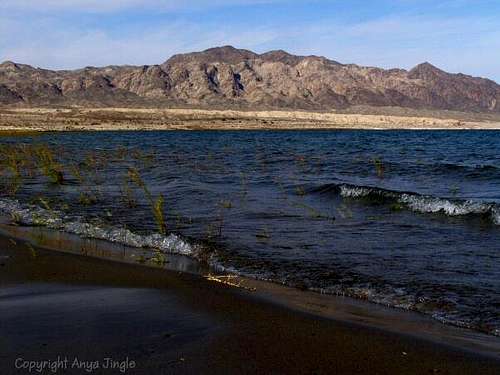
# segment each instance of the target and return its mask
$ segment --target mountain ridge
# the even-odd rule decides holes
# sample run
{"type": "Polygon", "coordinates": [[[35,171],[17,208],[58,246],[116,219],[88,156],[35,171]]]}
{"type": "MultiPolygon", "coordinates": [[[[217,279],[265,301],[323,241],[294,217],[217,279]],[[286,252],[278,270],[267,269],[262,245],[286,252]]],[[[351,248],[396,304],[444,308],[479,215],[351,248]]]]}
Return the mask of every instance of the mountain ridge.
{"type": "Polygon", "coordinates": [[[447,73],[426,61],[409,70],[395,68],[391,69],[345,64],[320,56],[297,56],[282,50],[274,50],[259,54],[252,51],[228,46],[209,48],[204,51],[174,55],[161,64],[136,66],[130,65],[113,65],[102,67],[89,67],[73,70],[53,70],[36,68],[29,65],[6,61],[0,64],[0,104],[35,105],[89,105],[154,106],[186,105],[203,107],[220,106],[231,108],[275,108],[298,109],[342,109],[357,105],[402,107],[403,108],[500,113],[500,85],[489,79],[460,74],[447,73]]]}

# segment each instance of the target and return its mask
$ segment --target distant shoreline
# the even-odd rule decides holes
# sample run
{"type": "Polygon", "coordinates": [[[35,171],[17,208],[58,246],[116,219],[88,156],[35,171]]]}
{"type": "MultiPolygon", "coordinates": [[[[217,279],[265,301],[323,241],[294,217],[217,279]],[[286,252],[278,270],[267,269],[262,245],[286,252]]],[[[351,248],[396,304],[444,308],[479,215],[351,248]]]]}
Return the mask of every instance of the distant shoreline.
{"type": "Polygon", "coordinates": [[[402,115],[388,113],[365,114],[330,112],[316,112],[281,110],[266,110],[254,111],[232,110],[187,109],[173,108],[166,109],[144,108],[97,108],[75,107],[57,108],[35,107],[0,107],[0,132],[32,131],[36,132],[53,131],[93,131],[138,130],[148,131],[161,130],[292,130],[357,129],[380,130],[438,130],[500,129],[500,118],[485,118],[480,115],[454,112],[447,113],[443,111],[434,113],[423,111],[420,117],[418,111],[402,115]]]}

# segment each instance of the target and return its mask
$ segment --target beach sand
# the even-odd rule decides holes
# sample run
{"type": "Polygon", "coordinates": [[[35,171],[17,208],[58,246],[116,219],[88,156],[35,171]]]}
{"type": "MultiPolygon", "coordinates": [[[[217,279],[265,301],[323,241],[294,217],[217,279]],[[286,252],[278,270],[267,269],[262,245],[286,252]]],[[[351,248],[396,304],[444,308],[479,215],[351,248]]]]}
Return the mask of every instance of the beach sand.
{"type": "MultiPolygon", "coordinates": [[[[485,353],[444,344],[409,333],[399,333],[365,324],[328,318],[271,300],[272,294],[258,283],[256,292],[211,282],[198,275],[31,247],[22,241],[0,236],[0,374],[28,373],[27,370],[15,370],[16,359],[33,360],[56,360],[58,356],[69,360],[67,373],[85,374],[85,369],[71,368],[74,358],[103,366],[107,357],[117,361],[134,361],[135,368],[126,368],[128,374],[213,373],[319,373],[354,374],[500,374],[500,357],[498,352],[485,353]]],[[[117,370],[99,368],[91,373],[121,373],[117,370]]]]}

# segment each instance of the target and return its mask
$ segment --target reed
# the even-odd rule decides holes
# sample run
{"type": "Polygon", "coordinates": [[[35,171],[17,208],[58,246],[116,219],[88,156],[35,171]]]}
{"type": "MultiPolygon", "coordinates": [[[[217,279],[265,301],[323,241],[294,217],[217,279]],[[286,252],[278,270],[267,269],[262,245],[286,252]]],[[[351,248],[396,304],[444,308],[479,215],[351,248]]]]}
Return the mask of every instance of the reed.
{"type": "Polygon", "coordinates": [[[130,167],[128,170],[128,175],[129,179],[137,185],[137,187],[141,188],[145,194],[146,198],[150,204],[154,219],[157,225],[158,231],[161,234],[165,235],[167,232],[167,227],[164,212],[164,198],[162,194],[155,198],[152,194],[136,168],[130,167]]]}
{"type": "Polygon", "coordinates": [[[229,200],[222,200],[220,204],[222,208],[227,209],[231,209],[232,207],[232,202],[229,200]]]}
{"type": "Polygon", "coordinates": [[[4,186],[6,191],[8,195],[15,196],[18,191],[23,183],[23,177],[22,172],[24,168],[25,163],[24,162],[25,159],[19,148],[15,147],[3,147],[1,151],[1,159],[3,168],[7,178],[4,181],[4,186]]]}
{"type": "Polygon", "coordinates": [[[383,163],[381,159],[379,158],[374,158],[373,161],[375,168],[376,173],[379,178],[383,178],[384,176],[385,168],[383,163]]]}
{"type": "Polygon", "coordinates": [[[246,199],[248,195],[248,177],[246,173],[242,172],[240,172],[240,176],[241,196],[241,200],[242,202],[246,201],[246,199]]]}
{"type": "Polygon", "coordinates": [[[225,220],[225,213],[224,215],[225,210],[228,210],[232,208],[232,202],[229,200],[222,200],[219,204],[219,211],[218,218],[219,226],[218,233],[218,237],[222,237],[223,228],[225,220]]]}
{"type": "Polygon", "coordinates": [[[137,201],[133,190],[130,185],[130,182],[128,178],[124,178],[123,181],[121,188],[121,200],[125,203],[128,208],[133,208],[137,207],[137,201]]]}
{"type": "Polygon", "coordinates": [[[402,203],[397,202],[392,204],[391,204],[390,208],[392,212],[393,211],[395,212],[402,211],[404,209],[404,205],[400,204],[402,203]]]}
{"type": "Polygon", "coordinates": [[[159,250],[156,250],[154,254],[150,259],[150,261],[154,264],[159,266],[163,266],[168,263],[168,261],[166,255],[159,250]]]}
{"type": "Polygon", "coordinates": [[[22,218],[20,214],[16,212],[11,212],[10,215],[11,219],[11,223],[14,225],[20,225],[22,222],[22,218]]]}
{"type": "Polygon", "coordinates": [[[314,219],[323,219],[333,221],[335,221],[335,217],[333,216],[328,215],[324,214],[318,210],[313,207],[310,206],[303,203],[296,203],[295,206],[298,207],[306,209],[308,212],[310,217],[314,219]]]}
{"type": "Polygon", "coordinates": [[[63,184],[64,180],[64,176],[63,172],[62,167],[55,159],[53,151],[46,145],[39,145],[34,147],[33,151],[37,161],[37,163],[43,175],[47,177],[51,183],[59,185],[63,184]]]}
{"type": "Polygon", "coordinates": [[[37,252],[33,246],[28,242],[27,244],[26,242],[26,245],[33,259],[36,259],[38,255],[37,252]]]}
{"type": "Polygon", "coordinates": [[[295,191],[296,195],[301,196],[305,196],[306,194],[306,192],[303,186],[297,186],[295,189],[295,191]]]}
{"type": "Polygon", "coordinates": [[[98,202],[98,198],[96,196],[89,192],[80,192],[78,199],[78,201],[81,205],[86,206],[90,206],[95,204],[98,202]]]}
{"type": "Polygon", "coordinates": [[[271,237],[271,233],[265,228],[261,228],[255,235],[255,236],[259,241],[264,242],[268,241],[271,237]]]}
{"type": "Polygon", "coordinates": [[[156,198],[157,199],[152,201],[152,208],[154,217],[157,224],[159,233],[162,234],[166,234],[167,230],[167,226],[165,221],[164,210],[164,198],[162,194],[161,194],[156,198]]]}
{"type": "Polygon", "coordinates": [[[206,225],[205,230],[205,240],[207,241],[211,241],[215,236],[215,227],[214,223],[210,223],[206,225]]]}

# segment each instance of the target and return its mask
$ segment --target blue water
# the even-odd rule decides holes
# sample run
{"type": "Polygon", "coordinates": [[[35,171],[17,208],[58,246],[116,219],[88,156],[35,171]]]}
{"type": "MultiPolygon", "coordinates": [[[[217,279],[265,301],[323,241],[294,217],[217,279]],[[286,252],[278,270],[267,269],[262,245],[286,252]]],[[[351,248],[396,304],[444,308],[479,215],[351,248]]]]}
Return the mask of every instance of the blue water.
{"type": "MultiPolygon", "coordinates": [[[[164,195],[168,230],[203,248],[205,254],[196,256],[221,269],[326,293],[346,295],[392,306],[420,311],[444,322],[500,335],[500,131],[308,131],[242,132],[147,132],[60,133],[28,138],[2,138],[0,144],[48,144],[57,150],[57,158],[63,166],[65,181],[62,186],[52,185],[41,175],[26,176],[14,199],[40,205],[40,197],[56,209],[84,218],[95,225],[125,227],[136,234],[147,235],[158,230],[143,190],[126,179],[130,167],[137,168],[153,196],[164,195]],[[127,185],[138,204],[132,208],[123,198],[127,185]],[[92,205],[81,204],[79,197],[83,194],[93,196],[92,205]],[[83,178],[77,179],[72,171],[71,164],[81,168],[83,178]]],[[[3,193],[5,200],[14,198],[3,193]]]]}

